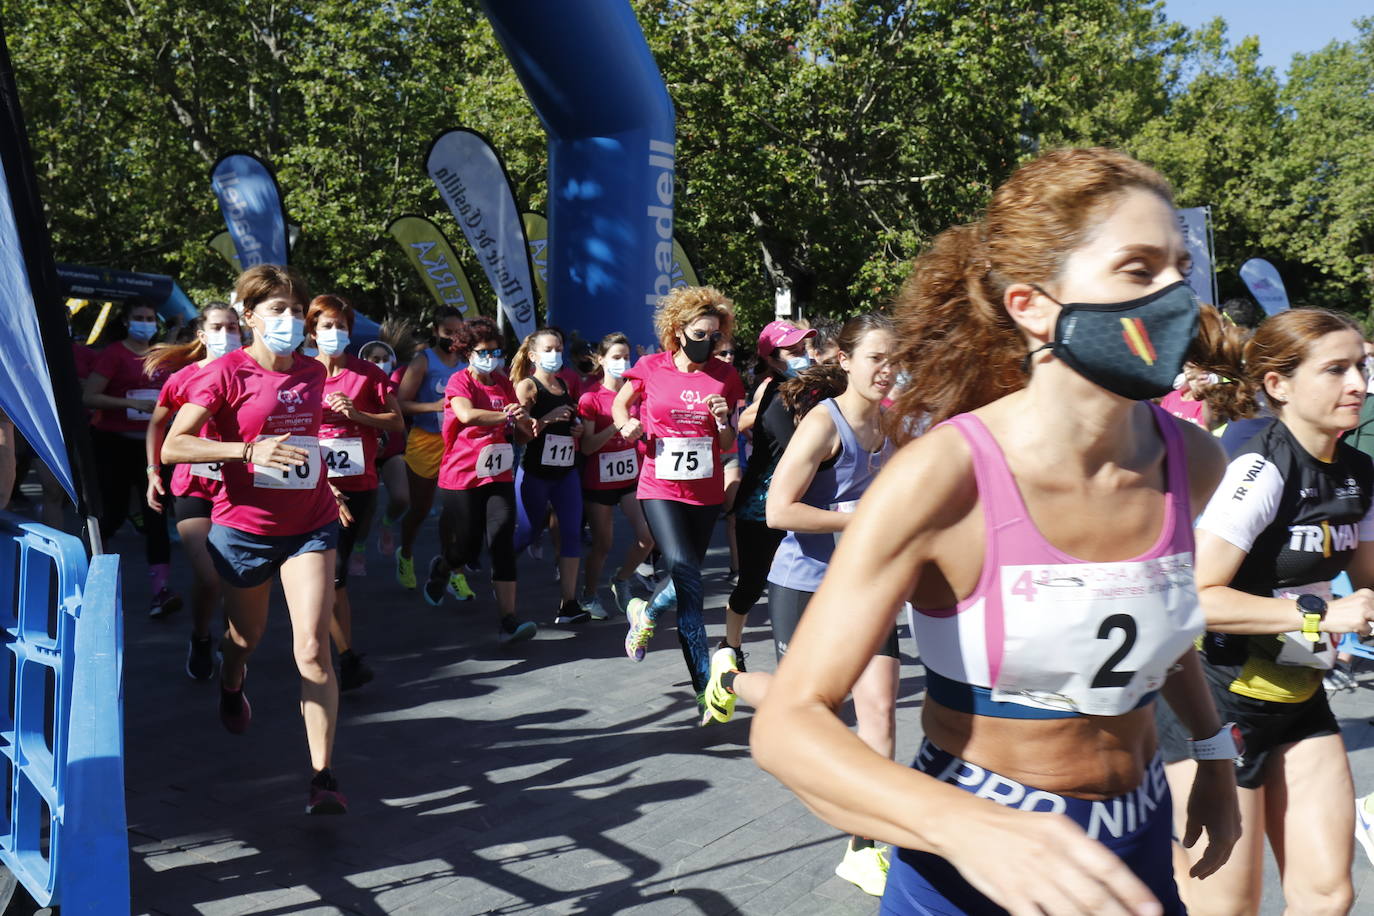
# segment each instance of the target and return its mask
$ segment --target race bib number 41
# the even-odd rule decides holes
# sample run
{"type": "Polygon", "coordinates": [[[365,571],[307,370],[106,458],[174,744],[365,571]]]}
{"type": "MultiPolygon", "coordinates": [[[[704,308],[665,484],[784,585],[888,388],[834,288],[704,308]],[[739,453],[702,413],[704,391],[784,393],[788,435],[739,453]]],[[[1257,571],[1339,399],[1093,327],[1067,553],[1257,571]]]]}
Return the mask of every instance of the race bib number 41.
{"type": "Polygon", "coordinates": [[[479,478],[500,476],[513,468],[514,458],[513,447],[508,443],[503,442],[490,444],[482,448],[478,455],[476,474],[479,478]]]}
{"type": "Polygon", "coordinates": [[[710,478],[714,473],[712,439],[708,437],[663,437],[656,440],[655,475],[659,480],[689,480],[710,478]]]}
{"type": "MultiPolygon", "coordinates": [[[[322,461],[318,437],[292,436],[285,439],[285,444],[303,449],[306,453],[304,464],[291,466],[285,471],[249,464],[255,487],[263,488],[297,490],[313,490],[319,483],[322,461]]],[[[258,436],[254,442],[276,437],[258,436]]]]}
{"type": "Polygon", "coordinates": [[[358,476],[366,472],[363,440],[359,438],[334,438],[320,440],[321,454],[329,478],[358,476]]]}

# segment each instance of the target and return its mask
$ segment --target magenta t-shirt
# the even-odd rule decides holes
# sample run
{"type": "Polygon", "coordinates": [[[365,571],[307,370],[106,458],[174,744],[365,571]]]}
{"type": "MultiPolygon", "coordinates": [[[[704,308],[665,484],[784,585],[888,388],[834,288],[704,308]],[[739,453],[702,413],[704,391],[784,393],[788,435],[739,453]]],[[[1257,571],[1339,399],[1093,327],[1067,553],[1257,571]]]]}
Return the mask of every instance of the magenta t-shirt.
{"type": "Polygon", "coordinates": [[[470,401],[474,408],[482,410],[501,410],[508,404],[518,403],[514,388],[507,376],[499,370],[490,373],[488,383],[480,382],[471,369],[463,369],[453,374],[447,383],[442,424],[444,451],[441,461],[438,482],[441,488],[452,490],[470,489],[495,482],[514,482],[514,454],[505,423],[492,426],[463,424],[459,422],[452,409],[452,398],[462,397],[470,401]]]}
{"type": "MultiPolygon", "coordinates": [[[[170,374],[167,369],[159,369],[150,377],[144,370],[143,357],[134,353],[121,342],[115,342],[101,350],[90,370],[91,374],[98,374],[109,380],[103,393],[116,398],[136,397],[153,401],[158,399],[159,391],[170,374]]],[[[119,433],[145,431],[151,414],[138,415],[137,411],[123,407],[114,409],[102,409],[95,412],[93,426],[102,430],[119,433]]]]}
{"type": "MultiPolygon", "coordinates": [[[[644,449],[626,441],[617,431],[594,454],[587,456],[582,468],[582,487],[589,490],[614,490],[635,486],[644,449]]],[[[588,388],[579,399],[578,412],[586,425],[584,435],[602,430],[614,423],[612,409],[616,394],[599,383],[593,388],[588,388]]],[[[631,408],[631,416],[639,417],[639,404],[631,408]]]]}
{"type": "MultiPolygon", "coordinates": [[[[403,414],[406,429],[403,433],[383,433],[377,463],[382,464],[391,458],[404,452],[407,435],[412,424],[412,418],[403,414]]],[[[395,393],[399,391],[400,382],[406,372],[406,367],[399,367],[393,371],[390,377],[389,393],[395,393]]]]}
{"type": "MultiPolygon", "coordinates": [[[[180,463],[175,466],[171,482],[171,491],[174,496],[213,500],[221,485],[219,481],[193,472],[193,464],[180,463]]],[[[204,369],[194,362],[171,374],[162,388],[157,405],[169,409],[169,421],[187,401],[187,395],[191,382],[204,369]]],[[[219,440],[213,422],[208,421],[196,435],[205,438],[219,440]]]]}
{"type": "Polygon", "coordinates": [[[701,371],[683,372],[676,367],[672,353],[662,352],[641,357],[625,376],[640,394],[640,418],[645,430],[646,449],[637,492],[639,499],[667,499],[697,505],[718,505],[724,503],[724,489],[716,422],[704,403],[710,395],[721,395],[732,406],[745,398],[744,387],[734,366],[711,358],[701,371]]]}
{"type": "MultiPolygon", "coordinates": [[[[303,438],[302,448],[317,441],[323,412],[322,397],[326,371],[318,361],[296,354],[291,368],[284,373],[265,369],[245,350],[231,352],[207,365],[190,383],[186,401],[206,408],[223,442],[250,442],[261,436],[289,435],[303,438]]],[[[338,511],[318,448],[311,452],[308,465],[284,474],[266,469],[255,476],[252,465],[237,460],[223,463],[223,486],[216,496],[212,513],[212,522],[253,534],[272,536],[288,536],[312,532],[338,519],[338,511]],[[287,485],[268,485],[269,476],[275,484],[280,476],[287,485]],[[299,485],[313,479],[308,488],[299,485]]]]}
{"type": "Polygon", "coordinates": [[[1183,395],[1184,388],[1172,391],[1161,399],[1160,406],[1170,414],[1193,423],[1199,426],[1204,426],[1205,401],[1195,400],[1184,400],[1183,395]]]}
{"type": "MultiPolygon", "coordinates": [[[[336,475],[330,478],[338,489],[351,492],[367,491],[379,487],[375,464],[381,433],[377,428],[353,422],[325,407],[319,433],[321,441],[361,439],[363,461],[358,473],[348,474],[343,472],[354,470],[356,466],[347,449],[336,449],[334,462],[336,475]]],[[[341,372],[324,380],[323,397],[337,391],[349,397],[360,412],[374,414],[384,412],[387,394],[392,390],[391,381],[381,369],[368,361],[349,355],[341,372]]]]}

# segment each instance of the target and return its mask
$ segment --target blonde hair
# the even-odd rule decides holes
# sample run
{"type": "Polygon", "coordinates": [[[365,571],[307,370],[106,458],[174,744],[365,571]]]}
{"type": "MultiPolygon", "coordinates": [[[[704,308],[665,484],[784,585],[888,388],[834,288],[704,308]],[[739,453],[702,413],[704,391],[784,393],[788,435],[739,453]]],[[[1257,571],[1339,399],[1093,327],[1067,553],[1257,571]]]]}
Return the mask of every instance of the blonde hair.
{"type": "Polygon", "coordinates": [[[536,330],[525,337],[511,361],[509,377],[513,383],[517,384],[524,379],[533,376],[536,368],[531,352],[536,341],[541,337],[547,335],[556,337],[561,343],[565,343],[562,333],[557,328],[545,327],[536,330]]]}
{"type": "Polygon", "coordinates": [[[660,344],[666,352],[675,352],[679,347],[677,332],[684,329],[698,318],[708,316],[717,318],[720,325],[719,329],[723,338],[732,336],[734,320],[734,303],[717,289],[707,286],[682,286],[671,289],[668,294],[658,300],[654,318],[655,331],[658,335],[660,344]]]}

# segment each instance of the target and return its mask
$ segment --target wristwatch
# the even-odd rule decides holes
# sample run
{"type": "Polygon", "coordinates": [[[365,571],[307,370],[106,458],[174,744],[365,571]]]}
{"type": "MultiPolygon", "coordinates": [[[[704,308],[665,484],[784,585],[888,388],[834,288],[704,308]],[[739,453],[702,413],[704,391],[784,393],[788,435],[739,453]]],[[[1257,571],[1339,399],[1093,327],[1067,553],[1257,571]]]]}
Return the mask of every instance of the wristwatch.
{"type": "Polygon", "coordinates": [[[1319,596],[1314,594],[1302,594],[1296,600],[1297,607],[1302,619],[1302,632],[1311,642],[1316,643],[1321,639],[1320,626],[1327,609],[1327,602],[1319,596]]]}
{"type": "Polygon", "coordinates": [[[1235,722],[1228,722],[1213,736],[1203,739],[1190,739],[1189,746],[1190,756],[1196,760],[1219,760],[1240,758],[1244,753],[1244,740],[1240,729],[1235,722]]]}

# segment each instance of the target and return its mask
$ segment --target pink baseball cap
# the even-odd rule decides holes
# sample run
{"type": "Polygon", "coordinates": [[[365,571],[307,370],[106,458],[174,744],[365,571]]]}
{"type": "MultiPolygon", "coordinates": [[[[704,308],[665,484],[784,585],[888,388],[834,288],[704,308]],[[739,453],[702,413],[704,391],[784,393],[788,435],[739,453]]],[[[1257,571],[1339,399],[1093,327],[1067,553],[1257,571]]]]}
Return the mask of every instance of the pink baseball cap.
{"type": "Polygon", "coordinates": [[[782,320],[774,320],[766,325],[761,331],[758,340],[758,355],[763,356],[769,355],[776,348],[783,348],[790,347],[805,339],[815,337],[817,332],[813,329],[804,330],[782,320]]]}

